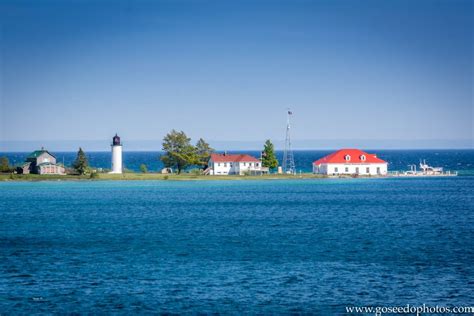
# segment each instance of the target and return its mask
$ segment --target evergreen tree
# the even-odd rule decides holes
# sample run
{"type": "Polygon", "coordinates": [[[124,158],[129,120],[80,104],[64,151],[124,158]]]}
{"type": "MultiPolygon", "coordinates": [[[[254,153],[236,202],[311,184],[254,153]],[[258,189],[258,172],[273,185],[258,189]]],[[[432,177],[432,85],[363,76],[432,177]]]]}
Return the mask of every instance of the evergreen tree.
{"type": "Polygon", "coordinates": [[[0,172],[9,172],[13,169],[10,166],[8,157],[4,156],[2,157],[0,157],[0,172]]]}
{"type": "Polygon", "coordinates": [[[206,167],[210,158],[211,153],[214,152],[214,149],[210,147],[210,145],[203,139],[201,138],[197,141],[196,146],[196,150],[197,162],[196,164],[203,167],[206,167]]]}
{"type": "Polygon", "coordinates": [[[80,175],[84,175],[88,169],[89,168],[88,164],[88,160],[82,148],[79,148],[76,159],[73,165],[73,167],[80,175]]]}
{"type": "Polygon", "coordinates": [[[275,154],[274,150],[274,146],[270,140],[267,140],[264,145],[264,149],[262,153],[262,165],[263,167],[267,167],[271,169],[275,169],[278,165],[278,161],[275,154]]]}
{"type": "Polygon", "coordinates": [[[140,171],[143,173],[147,173],[148,171],[147,166],[145,164],[141,164],[140,167],[140,171]]]}
{"type": "Polygon", "coordinates": [[[166,153],[160,157],[161,160],[167,168],[172,168],[176,169],[178,174],[187,167],[197,163],[196,148],[190,144],[191,139],[187,137],[185,133],[182,131],[179,132],[174,129],[164,137],[162,145],[162,149],[166,153]]]}

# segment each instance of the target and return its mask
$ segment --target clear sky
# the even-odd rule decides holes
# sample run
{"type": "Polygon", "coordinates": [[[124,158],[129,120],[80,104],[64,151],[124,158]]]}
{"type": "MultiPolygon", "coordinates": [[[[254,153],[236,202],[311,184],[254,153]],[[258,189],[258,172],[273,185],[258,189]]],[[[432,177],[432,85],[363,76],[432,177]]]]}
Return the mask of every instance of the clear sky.
{"type": "Polygon", "coordinates": [[[222,145],[227,141],[239,141],[242,146],[270,138],[278,142],[284,138],[286,108],[291,107],[294,113],[292,135],[296,143],[332,148],[335,140],[342,146],[352,147],[366,140],[379,147],[431,142],[432,147],[473,147],[473,0],[370,1],[339,0],[323,1],[279,0],[225,1],[174,0],[164,1],[4,1],[0,3],[0,142],[11,144],[22,141],[109,141],[116,131],[127,141],[156,140],[158,150],[162,136],[172,128],[185,131],[194,139],[200,137],[222,145]]]}

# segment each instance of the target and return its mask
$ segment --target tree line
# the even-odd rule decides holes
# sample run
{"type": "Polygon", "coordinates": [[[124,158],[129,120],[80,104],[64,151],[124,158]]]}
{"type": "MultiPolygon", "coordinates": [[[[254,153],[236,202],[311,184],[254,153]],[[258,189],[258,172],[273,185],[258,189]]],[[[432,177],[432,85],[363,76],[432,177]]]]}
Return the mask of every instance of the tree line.
{"type": "MultiPolygon", "coordinates": [[[[176,170],[178,174],[190,166],[197,166],[203,169],[207,168],[211,154],[215,151],[204,139],[200,138],[195,145],[192,145],[191,140],[183,131],[179,131],[173,130],[164,137],[162,145],[162,149],[165,153],[160,158],[166,168],[172,168],[176,170]]],[[[275,154],[274,146],[270,140],[267,140],[264,145],[264,148],[262,152],[262,166],[274,169],[278,166],[278,161],[275,154]]]]}
{"type": "Polygon", "coordinates": [[[211,154],[214,150],[204,139],[200,138],[195,145],[191,145],[191,139],[183,131],[179,131],[173,130],[164,137],[162,145],[162,149],[165,153],[160,158],[166,168],[172,168],[176,170],[178,174],[190,166],[197,166],[203,169],[206,168],[211,154]]]}

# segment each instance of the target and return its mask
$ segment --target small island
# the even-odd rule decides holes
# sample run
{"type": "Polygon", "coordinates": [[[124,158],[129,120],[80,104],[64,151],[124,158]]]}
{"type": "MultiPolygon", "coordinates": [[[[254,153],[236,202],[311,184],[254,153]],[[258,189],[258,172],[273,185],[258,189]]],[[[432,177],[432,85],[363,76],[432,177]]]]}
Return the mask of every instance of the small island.
{"type": "MultiPolygon", "coordinates": [[[[116,133],[111,142],[111,169],[105,169],[90,165],[86,154],[80,146],[75,159],[70,167],[57,162],[55,155],[44,148],[34,151],[26,157],[25,162],[20,165],[11,166],[7,157],[0,157],[0,181],[35,181],[122,180],[169,180],[173,181],[192,180],[263,180],[296,179],[351,178],[373,178],[419,176],[454,176],[458,173],[444,172],[442,168],[435,168],[420,162],[421,171],[416,173],[416,166],[410,171],[389,173],[387,167],[389,163],[379,158],[374,154],[370,154],[358,149],[340,149],[324,157],[320,157],[312,163],[312,172],[297,172],[293,161],[285,165],[285,157],[280,167],[271,139],[266,141],[258,158],[247,154],[239,153],[235,154],[217,153],[202,137],[193,145],[190,138],[182,131],[171,130],[164,138],[162,145],[163,154],[158,158],[163,164],[164,168],[160,170],[150,171],[145,163],[141,163],[139,171],[133,171],[125,168],[122,157],[122,143],[120,138],[116,133]]],[[[292,152],[285,151],[284,157],[293,156],[292,152]]]]}
{"type": "Polygon", "coordinates": [[[44,175],[30,174],[26,175],[18,174],[0,174],[0,181],[89,181],[112,180],[152,180],[175,181],[181,181],[185,180],[189,181],[196,180],[267,180],[292,179],[317,179],[328,178],[327,176],[309,173],[303,173],[295,175],[287,174],[246,175],[221,175],[217,176],[211,175],[203,175],[191,173],[172,174],[150,173],[128,172],[120,174],[102,173],[98,172],[93,175],[74,175],[70,174],[64,175],[44,175]]]}

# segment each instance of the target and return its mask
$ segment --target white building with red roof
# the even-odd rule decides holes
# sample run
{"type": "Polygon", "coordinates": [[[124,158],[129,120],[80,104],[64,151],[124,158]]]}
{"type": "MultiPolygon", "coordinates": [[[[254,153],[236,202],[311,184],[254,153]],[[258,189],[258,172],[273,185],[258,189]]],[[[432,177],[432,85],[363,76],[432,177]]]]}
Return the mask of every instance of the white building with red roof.
{"type": "Polygon", "coordinates": [[[313,162],[313,173],[329,175],[387,175],[387,162],[379,158],[374,154],[370,154],[358,149],[341,149],[313,162]]]}
{"type": "Polygon", "coordinates": [[[256,158],[246,154],[220,154],[212,153],[208,165],[210,169],[209,174],[214,175],[242,175],[246,173],[260,174],[266,172],[268,172],[268,168],[263,168],[260,160],[256,158]]]}

